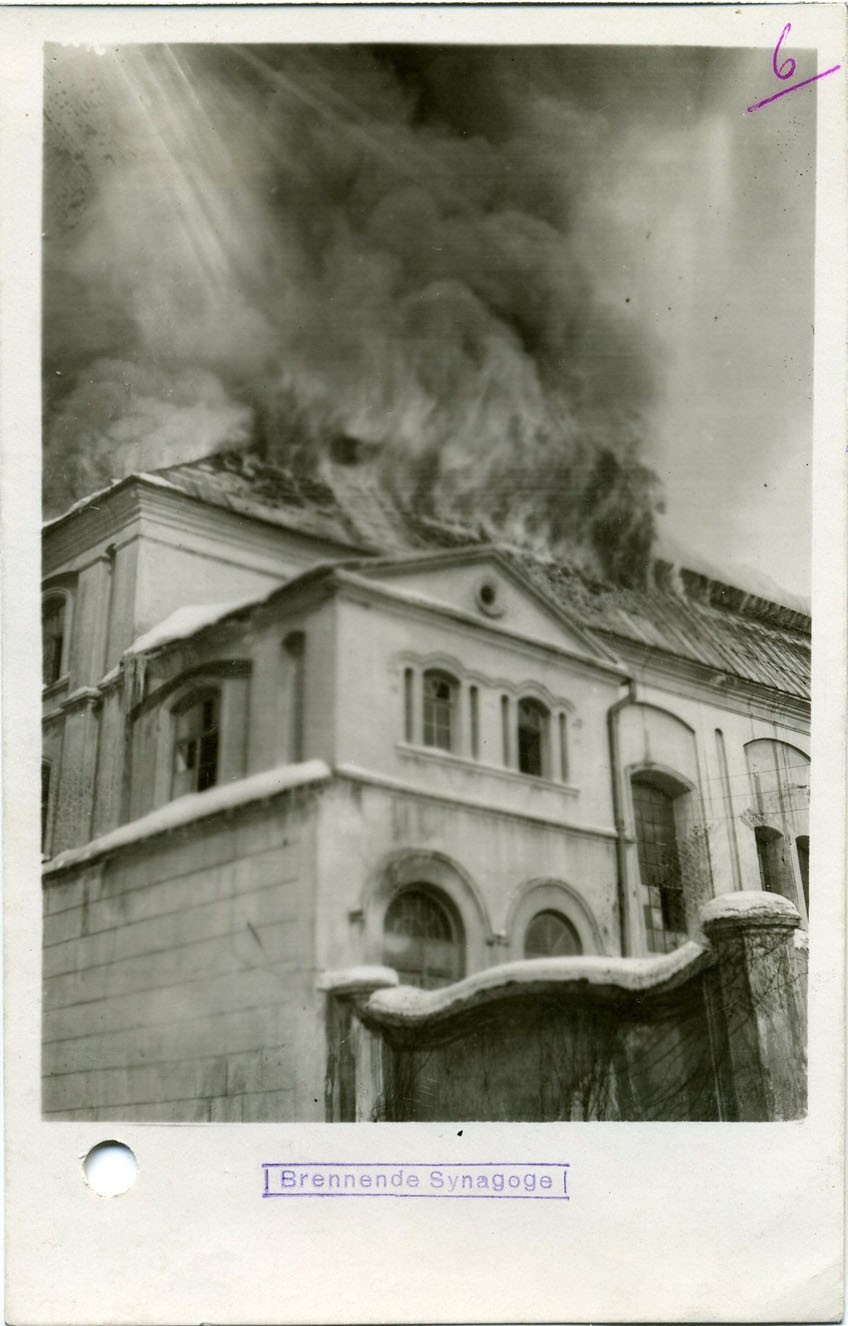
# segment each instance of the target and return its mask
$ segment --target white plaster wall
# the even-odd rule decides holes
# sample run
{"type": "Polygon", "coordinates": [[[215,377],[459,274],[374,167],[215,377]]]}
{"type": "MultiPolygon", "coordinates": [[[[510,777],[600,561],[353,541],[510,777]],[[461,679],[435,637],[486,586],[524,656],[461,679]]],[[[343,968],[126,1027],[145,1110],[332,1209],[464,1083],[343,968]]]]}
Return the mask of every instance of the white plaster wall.
{"type": "Polygon", "coordinates": [[[618,679],[608,674],[589,675],[584,669],[529,643],[518,647],[473,627],[465,628],[437,616],[415,616],[389,605],[374,606],[344,599],[338,603],[338,658],[337,761],[382,773],[418,789],[480,800],[488,806],[546,818],[556,823],[612,829],[612,810],[606,713],[619,694],[618,679]],[[436,750],[411,749],[404,741],[403,659],[408,655],[456,663],[458,671],[467,671],[480,690],[480,760],[460,759],[436,750]],[[503,766],[500,703],[501,686],[517,687],[537,684],[569,704],[569,782],[566,787],[554,780],[529,778],[503,766]]]}
{"type": "MultiPolygon", "coordinates": [[[[331,968],[381,961],[381,942],[373,908],[390,862],[403,852],[440,855],[465,876],[482,904],[481,934],[469,936],[470,970],[503,962],[510,956],[510,936],[491,944],[492,932],[503,932],[518,898],[530,882],[548,878],[568,885],[582,897],[597,926],[600,952],[620,953],[614,838],[575,833],[496,812],[470,809],[415,793],[403,793],[339,778],[323,796],[317,830],[316,960],[321,967],[331,968]]],[[[459,903],[461,889],[451,895],[459,903]]]]}

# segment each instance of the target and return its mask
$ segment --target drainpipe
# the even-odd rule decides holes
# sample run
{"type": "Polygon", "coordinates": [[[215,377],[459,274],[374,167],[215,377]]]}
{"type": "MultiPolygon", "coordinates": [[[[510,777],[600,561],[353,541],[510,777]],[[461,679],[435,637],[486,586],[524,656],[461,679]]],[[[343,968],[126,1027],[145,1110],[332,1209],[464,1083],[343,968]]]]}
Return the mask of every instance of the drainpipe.
{"type": "Polygon", "coordinates": [[[612,705],[608,711],[607,718],[613,811],[616,837],[617,890],[620,924],[620,940],[622,956],[632,956],[633,936],[631,932],[629,909],[627,856],[624,815],[619,777],[620,769],[620,749],[618,725],[618,715],[623,708],[636,702],[636,689],[634,680],[627,679],[628,693],[612,705]]]}

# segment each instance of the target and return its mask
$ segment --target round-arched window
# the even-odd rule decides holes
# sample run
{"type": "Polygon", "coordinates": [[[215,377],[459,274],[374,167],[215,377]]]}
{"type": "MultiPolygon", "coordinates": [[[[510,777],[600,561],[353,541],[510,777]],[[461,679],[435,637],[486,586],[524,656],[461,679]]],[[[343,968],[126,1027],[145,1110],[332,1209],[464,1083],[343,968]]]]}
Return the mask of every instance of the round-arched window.
{"type": "Polygon", "coordinates": [[[455,748],[457,736],[457,700],[459,689],[457,681],[449,674],[436,670],[428,670],[423,677],[423,744],[450,752],[455,748]]]}
{"type": "Polygon", "coordinates": [[[561,956],[574,956],[582,954],[582,943],[573,924],[555,910],[545,910],[536,914],[530,922],[525,933],[524,946],[524,957],[531,958],[561,956]]]}
{"type": "Polygon", "coordinates": [[[461,978],[464,972],[464,949],[459,920],[450,907],[425,886],[414,885],[397,894],[386,911],[383,929],[383,962],[397,971],[402,983],[425,988],[434,988],[449,984],[461,978]]]}
{"type": "Polygon", "coordinates": [[[532,698],[525,698],[519,701],[518,710],[517,751],[519,772],[538,777],[547,777],[549,772],[548,750],[549,746],[549,710],[540,702],[532,698]]]}

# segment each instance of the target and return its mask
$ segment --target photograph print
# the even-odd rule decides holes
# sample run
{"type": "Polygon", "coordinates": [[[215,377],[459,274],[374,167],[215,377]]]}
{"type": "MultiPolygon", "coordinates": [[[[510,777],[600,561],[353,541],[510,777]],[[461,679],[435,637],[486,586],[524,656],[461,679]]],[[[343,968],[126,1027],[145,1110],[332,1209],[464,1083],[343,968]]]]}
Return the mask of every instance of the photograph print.
{"type": "Polygon", "coordinates": [[[42,764],[43,959],[42,1108],[45,1120],[217,1122],[490,1121],[781,1121],[805,1116],[810,752],[809,617],[816,83],[769,105],[782,60],[812,81],[816,57],[774,23],[776,49],[591,45],[48,44],[44,50],[42,764]]]}

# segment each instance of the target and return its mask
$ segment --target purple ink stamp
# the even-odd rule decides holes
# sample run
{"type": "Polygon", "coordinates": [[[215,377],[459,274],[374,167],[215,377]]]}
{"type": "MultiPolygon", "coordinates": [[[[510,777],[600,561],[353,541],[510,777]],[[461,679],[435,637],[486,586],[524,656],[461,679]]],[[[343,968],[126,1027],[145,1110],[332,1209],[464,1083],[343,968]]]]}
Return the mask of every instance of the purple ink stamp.
{"type": "Polygon", "coordinates": [[[263,1198],[327,1197],[365,1197],[545,1200],[568,1201],[568,1163],[488,1162],[461,1163],[321,1162],[267,1162],[262,1165],[264,1176],[263,1198]]]}

